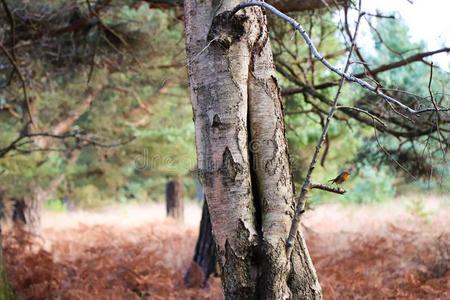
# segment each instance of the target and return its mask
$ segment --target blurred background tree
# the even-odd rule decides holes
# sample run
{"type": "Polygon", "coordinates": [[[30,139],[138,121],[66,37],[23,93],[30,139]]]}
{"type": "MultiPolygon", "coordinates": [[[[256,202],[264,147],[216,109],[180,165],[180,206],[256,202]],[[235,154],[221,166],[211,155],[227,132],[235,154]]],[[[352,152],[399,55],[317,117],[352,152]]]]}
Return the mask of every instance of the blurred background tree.
{"type": "MultiPolygon", "coordinates": [[[[26,144],[0,159],[2,186],[11,198],[36,197],[40,190],[47,191],[53,181],[63,175],[44,200],[67,197],[78,206],[86,208],[130,200],[143,201],[160,198],[167,178],[184,175],[192,171],[194,156],[193,132],[185,72],[182,68],[184,53],[183,27],[175,11],[150,10],[148,6],[131,7],[123,2],[103,8],[99,2],[89,8],[85,3],[59,1],[49,4],[10,1],[7,6],[17,19],[15,25],[16,48],[14,53],[26,80],[28,96],[32,100],[34,132],[53,132],[58,125],[67,125],[59,133],[88,133],[90,138],[106,146],[90,145],[84,147],[75,139],[54,140],[43,138],[38,146],[33,143],[26,144]],[[146,153],[147,165],[138,165],[138,158],[146,153]],[[120,147],[109,147],[123,141],[127,141],[134,137],[133,141],[120,147]],[[78,20],[82,28],[72,28],[76,22],[74,18],[78,20]],[[69,165],[73,152],[78,153],[69,165]]],[[[1,147],[6,146],[22,133],[24,110],[20,82],[7,83],[13,68],[2,55],[2,84],[6,86],[1,91],[1,147]]],[[[1,33],[5,41],[9,37],[11,28],[4,27],[1,33]]],[[[2,12],[4,21],[9,21],[6,12],[2,12]]],[[[194,194],[193,187],[187,190],[194,194]]]]}
{"type": "MultiPolygon", "coordinates": [[[[5,26],[0,29],[0,38],[7,51],[14,56],[25,81],[35,126],[33,132],[50,132],[59,126],[66,125],[61,134],[85,135],[105,146],[85,145],[75,138],[59,139],[40,138],[24,145],[0,158],[0,175],[2,186],[9,198],[35,198],[41,193],[46,200],[66,197],[80,207],[92,208],[108,204],[163,199],[166,183],[175,178],[181,178],[188,198],[195,198],[195,161],[194,134],[185,67],[183,24],[180,9],[161,9],[161,5],[146,3],[142,1],[51,1],[5,1],[15,22],[10,22],[8,11],[4,10],[0,13],[5,26]],[[107,147],[132,139],[118,147],[107,147]]],[[[439,140],[425,134],[416,138],[396,137],[379,129],[376,135],[369,122],[363,122],[343,109],[335,117],[340,121],[332,123],[320,167],[315,174],[315,180],[322,182],[334,177],[340,169],[353,164],[357,170],[347,186],[351,192],[339,199],[345,202],[373,202],[391,198],[406,185],[419,189],[448,190],[449,164],[444,164],[439,140]],[[378,197],[367,199],[367,192],[376,189],[378,197]]],[[[278,20],[269,18],[275,59],[285,99],[286,124],[295,183],[302,182],[305,163],[313,151],[322,127],[328,99],[335,93],[335,85],[322,88],[334,80],[332,74],[321,65],[314,61],[298,35],[293,35],[291,27],[278,20]]],[[[411,42],[405,25],[398,16],[394,19],[370,17],[374,46],[360,47],[360,51],[369,65],[378,66],[400,61],[413,54],[428,51],[424,42],[411,42]]],[[[2,86],[0,97],[0,148],[6,147],[23,131],[27,108],[23,101],[22,88],[17,72],[3,52],[0,58],[0,82],[2,86]]],[[[344,24],[337,26],[337,15],[334,10],[324,9],[303,13],[290,13],[305,25],[322,53],[334,64],[341,63],[346,49],[344,24]]],[[[417,101],[429,104],[428,84],[430,67],[420,60],[376,74],[380,81],[398,97],[408,98],[408,94],[396,90],[406,90],[417,95],[417,101]]],[[[346,86],[340,105],[354,106],[373,110],[372,96],[353,86],[346,86]]],[[[431,90],[443,106],[448,106],[450,100],[444,94],[449,85],[445,72],[435,67],[431,90]]],[[[394,117],[381,115],[392,127],[405,128],[394,117]]],[[[313,201],[326,201],[331,197],[317,192],[313,197],[313,201]]],[[[352,73],[364,72],[363,64],[354,64],[352,73]]],[[[355,54],[354,61],[361,60],[355,54]]]]}

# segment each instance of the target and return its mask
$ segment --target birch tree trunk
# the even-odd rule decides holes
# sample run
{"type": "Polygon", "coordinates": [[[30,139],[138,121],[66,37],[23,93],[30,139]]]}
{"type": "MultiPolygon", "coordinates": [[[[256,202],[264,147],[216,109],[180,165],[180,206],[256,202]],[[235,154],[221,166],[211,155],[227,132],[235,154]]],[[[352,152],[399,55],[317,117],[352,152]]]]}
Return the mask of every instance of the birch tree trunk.
{"type": "MultiPolygon", "coordinates": [[[[47,202],[55,193],[60,185],[62,184],[66,177],[66,173],[63,173],[52,179],[50,183],[44,188],[36,183],[32,184],[33,188],[29,195],[21,199],[16,200],[17,211],[15,213],[23,219],[27,230],[36,234],[39,234],[41,230],[41,219],[44,206],[47,202]]],[[[66,164],[69,166],[76,163],[81,153],[79,150],[72,151],[66,164]]]]}
{"type": "MultiPolygon", "coordinates": [[[[15,300],[19,298],[15,294],[8,280],[7,275],[5,263],[3,253],[3,247],[2,222],[0,222],[0,299],[9,300],[15,300]]],[[[7,214],[6,209],[6,201],[7,201],[5,193],[0,186],[0,221],[4,221],[3,220],[7,214]]]]}
{"type": "Polygon", "coordinates": [[[285,245],[294,209],[294,191],[290,170],[280,93],[276,79],[265,16],[259,8],[253,7],[239,12],[230,19],[228,11],[241,2],[234,0],[185,0],[186,40],[192,103],[194,116],[199,174],[207,198],[222,277],[223,292],[226,299],[321,299],[320,286],[303,238],[299,232],[292,256],[286,257],[285,245]]]}

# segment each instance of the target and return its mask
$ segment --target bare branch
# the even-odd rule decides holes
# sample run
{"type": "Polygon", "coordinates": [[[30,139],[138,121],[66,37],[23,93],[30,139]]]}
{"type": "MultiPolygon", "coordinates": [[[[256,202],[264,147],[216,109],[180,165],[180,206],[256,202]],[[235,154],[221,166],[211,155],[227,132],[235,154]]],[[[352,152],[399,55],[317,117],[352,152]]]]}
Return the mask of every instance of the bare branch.
{"type": "Polygon", "coordinates": [[[337,109],[348,109],[363,113],[367,115],[378,122],[384,127],[387,128],[387,125],[379,118],[367,111],[356,107],[348,106],[337,106],[337,109]]]}
{"type": "Polygon", "coordinates": [[[392,19],[396,19],[395,15],[385,15],[378,13],[374,14],[370,13],[366,13],[367,17],[368,16],[379,18],[392,19]]]}
{"type": "Polygon", "coordinates": [[[341,194],[347,193],[345,192],[347,191],[339,187],[335,187],[319,183],[311,183],[310,186],[311,189],[318,189],[334,193],[341,194]]]}
{"type": "MultiPolygon", "coordinates": [[[[369,72],[374,75],[391,70],[402,67],[411,63],[421,61],[425,58],[433,55],[441,53],[450,52],[450,47],[445,47],[447,48],[442,48],[437,50],[426,52],[418,53],[401,60],[391,63],[382,65],[373,69],[369,72]]],[[[282,90],[282,95],[285,96],[304,92],[304,87],[298,87],[296,88],[291,88],[282,90]]],[[[338,81],[331,81],[329,82],[325,82],[314,86],[315,89],[319,90],[328,88],[336,86],[338,83],[338,81]]],[[[366,72],[361,72],[363,73],[359,73],[352,75],[358,78],[362,78],[366,76],[366,72]]]]}
{"type": "MultiPolygon", "coordinates": [[[[11,57],[15,60],[16,60],[15,49],[16,42],[15,31],[15,27],[16,27],[14,18],[6,2],[6,0],[1,0],[2,4],[10,23],[10,35],[11,43],[10,47],[11,51],[11,57]]],[[[15,71],[16,71],[15,68],[14,68],[10,75],[10,77],[7,84],[8,85],[12,79],[15,71]]]]}
{"type": "MultiPolygon", "coordinates": [[[[440,117],[438,107],[436,101],[435,101],[431,86],[433,78],[433,62],[431,62],[430,70],[430,74],[428,86],[428,89],[430,96],[431,101],[435,109],[436,113],[436,124],[437,132],[438,136],[441,136],[440,123],[440,117]]],[[[442,151],[444,160],[445,160],[446,155],[446,151],[444,149],[440,140],[439,138],[439,144],[442,151]]]]}
{"type": "MultiPolygon", "coordinates": [[[[437,50],[419,53],[410,56],[398,61],[388,64],[382,65],[370,71],[375,74],[376,74],[397,68],[398,68],[416,61],[421,61],[425,58],[433,55],[446,52],[450,52],[450,47],[446,47],[437,50]]],[[[357,77],[361,77],[364,75],[360,73],[360,74],[353,75],[357,77]]]]}
{"type": "Polygon", "coordinates": [[[374,127],[374,131],[377,144],[381,150],[385,153],[387,157],[397,165],[404,171],[414,179],[412,180],[417,180],[417,178],[406,169],[402,164],[392,157],[392,156],[382,145],[379,140],[376,127],[374,127]]]}
{"type": "MultiPolygon", "coordinates": [[[[378,130],[389,134],[396,137],[410,138],[414,138],[422,136],[427,136],[436,131],[436,127],[433,124],[430,128],[420,129],[416,126],[412,127],[405,123],[401,123],[394,119],[388,119],[387,121],[401,127],[401,128],[407,130],[397,130],[384,126],[379,122],[373,122],[373,116],[383,120],[376,112],[371,111],[367,114],[361,111],[361,112],[370,117],[370,119],[363,117],[356,109],[346,108],[339,109],[343,114],[369,126],[374,127],[378,130]]],[[[285,77],[289,80],[299,85],[303,91],[304,95],[307,94],[327,105],[331,105],[332,100],[325,95],[317,91],[312,87],[306,85],[302,82],[288,74],[284,70],[277,68],[277,70],[285,77]]],[[[322,108],[315,103],[305,98],[305,101],[310,104],[316,109],[324,113],[323,108],[322,108]]],[[[337,114],[333,115],[337,120],[345,121],[345,119],[337,114]]],[[[441,128],[441,132],[445,129],[441,128]]]]}
{"type": "MultiPolygon", "coordinates": [[[[86,0],[89,12],[96,17],[102,29],[107,31],[113,35],[116,38],[124,45],[128,47],[129,46],[127,42],[123,39],[123,37],[108,26],[103,22],[99,15],[98,11],[94,10],[90,2],[90,0],[86,0]]],[[[107,37],[104,38],[108,41],[109,41],[107,37]]]]}
{"type": "MultiPolygon", "coordinates": [[[[349,82],[353,82],[370,91],[378,95],[391,105],[395,105],[407,111],[412,114],[417,114],[430,111],[435,111],[435,108],[427,108],[419,110],[416,110],[404,104],[398,100],[392,97],[387,95],[380,90],[378,86],[373,86],[367,82],[358,78],[351,74],[347,73],[347,69],[341,72],[341,69],[334,66],[325,59],[317,50],[309,36],[306,32],[302,25],[292,18],[284,14],[272,6],[264,2],[256,0],[249,0],[246,2],[240,4],[233,9],[230,14],[231,17],[235,15],[238,11],[247,7],[258,6],[268,10],[285,21],[292,25],[294,29],[300,33],[310,50],[314,58],[320,61],[323,65],[349,82]]],[[[438,111],[445,111],[450,109],[438,108],[438,111]]],[[[407,118],[409,118],[399,112],[398,113],[407,118]]]]}
{"type": "MultiPolygon", "coordinates": [[[[322,146],[328,131],[331,120],[337,108],[338,100],[346,77],[342,77],[333,102],[329,110],[323,129],[312,158],[299,196],[296,200],[296,207],[294,215],[287,240],[286,241],[286,249],[287,257],[290,257],[300,224],[302,212],[304,211],[306,201],[306,197],[311,184],[311,177],[317,163],[318,157],[322,146]]],[[[347,72],[350,65],[350,60],[355,46],[355,42],[359,27],[362,15],[361,12],[361,0],[359,3],[359,14],[352,42],[346,61],[343,73],[347,72]]]]}
{"type": "Polygon", "coordinates": [[[58,151],[62,150],[53,148],[51,149],[42,148],[24,149],[26,150],[20,148],[25,145],[29,145],[33,143],[33,138],[39,137],[42,138],[49,138],[61,140],[74,139],[77,143],[77,147],[93,146],[105,148],[112,148],[127,144],[135,139],[134,135],[125,140],[113,143],[105,143],[98,140],[92,138],[85,134],[81,134],[78,132],[74,132],[63,134],[56,134],[45,132],[39,132],[37,133],[28,133],[20,135],[7,146],[3,148],[0,148],[0,158],[5,157],[9,153],[13,151],[20,152],[18,153],[28,154],[32,152],[43,151],[58,151]]]}
{"type": "Polygon", "coordinates": [[[30,106],[26,84],[25,80],[15,60],[1,42],[0,43],[0,48],[3,52],[17,73],[21,82],[27,113],[31,124],[35,125],[34,124],[30,108],[30,106]]]}

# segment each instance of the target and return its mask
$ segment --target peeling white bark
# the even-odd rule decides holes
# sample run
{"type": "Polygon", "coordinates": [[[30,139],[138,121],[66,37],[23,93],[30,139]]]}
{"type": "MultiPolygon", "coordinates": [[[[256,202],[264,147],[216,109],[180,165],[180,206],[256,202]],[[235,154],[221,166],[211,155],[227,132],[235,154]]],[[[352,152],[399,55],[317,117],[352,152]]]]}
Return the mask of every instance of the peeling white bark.
{"type": "Polygon", "coordinates": [[[236,6],[240,1],[185,0],[186,40],[188,55],[192,102],[194,115],[199,173],[207,199],[222,272],[225,299],[321,299],[320,287],[302,237],[296,244],[296,256],[291,260],[286,257],[285,244],[293,214],[294,193],[290,171],[280,93],[276,79],[266,25],[265,17],[260,8],[251,8],[241,11],[232,19],[228,19],[226,12],[236,6]],[[300,264],[302,271],[295,266],[300,264]]]}

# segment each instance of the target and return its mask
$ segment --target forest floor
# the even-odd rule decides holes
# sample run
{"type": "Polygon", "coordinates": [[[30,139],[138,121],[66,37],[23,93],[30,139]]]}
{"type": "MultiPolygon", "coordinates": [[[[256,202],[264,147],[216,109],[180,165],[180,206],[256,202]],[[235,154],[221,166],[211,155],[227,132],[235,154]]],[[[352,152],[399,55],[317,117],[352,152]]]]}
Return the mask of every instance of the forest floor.
{"type": "MultiPolygon", "coordinates": [[[[220,280],[212,277],[208,289],[184,288],[183,276],[190,263],[194,249],[200,216],[200,206],[193,204],[186,206],[185,221],[183,225],[164,219],[164,205],[154,204],[143,206],[121,206],[95,212],[45,213],[42,235],[33,237],[17,231],[6,233],[3,243],[9,279],[22,299],[96,299],[221,299],[220,280]]],[[[321,205],[306,213],[303,230],[321,282],[325,299],[450,299],[450,199],[429,197],[423,207],[405,199],[400,199],[381,205],[358,205],[344,206],[336,204],[321,205]]]]}

